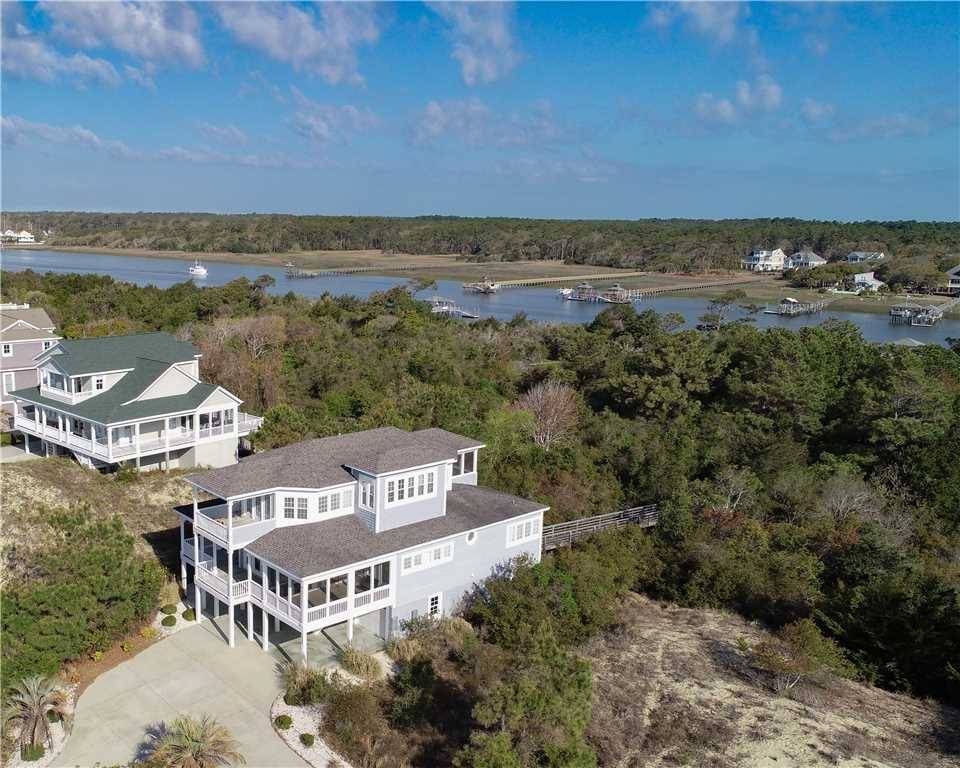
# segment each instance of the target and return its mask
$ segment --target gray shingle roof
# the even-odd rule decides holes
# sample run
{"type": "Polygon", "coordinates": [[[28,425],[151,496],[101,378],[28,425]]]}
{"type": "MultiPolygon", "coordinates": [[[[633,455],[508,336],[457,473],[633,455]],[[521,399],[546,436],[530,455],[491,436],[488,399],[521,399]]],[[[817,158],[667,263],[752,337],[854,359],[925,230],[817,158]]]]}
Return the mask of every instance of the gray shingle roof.
{"type": "Polygon", "coordinates": [[[187,477],[198,487],[221,497],[241,495],[275,487],[308,488],[323,488],[353,480],[348,467],[353,467],[376,475],[457,458],[456,451],[441,442],[417,432],[412,433],[393,427],[375,429],[306,441],[244,458],[238,464],[187,477]]]}
{"type": "Polygon", "coordinates": [[[481,447],[485,444],[480,441],[439,428],[428,428],[413,432],[414,435],[421,436],[451,451],[451,457],[458,451],[481,447]]]}
{"type": "Polygon", "coordinates": [[[70,376],[134,368],[138,358],[169,364],[194,360],[198,352],[192,344],[180,341],[170,334],[161,332],[83,339],[63,340],[50,350],[55,364],[70,376]]]}
{"type": "Polygon", "coordinates": [[[546,509],[546,505],[523,499],[488,488],[457,484],[447,494],[447,514],[443,516],[378,533],[371,532],[354,514],[325,521],[277,528],[247,545],[247,550],[299,578],[350,565],[369,558],[381,556],[526,514],[546,509]]]}
{"type": "Polygon", "coordinates": [[[54,324],[45,310],[41,308],[29,308],[27,309],[6,309],[0,310],[0,327],[5,327],[14,322],[21,320],[42,329],[49,329],[54,327],[54,324]]]}
{"type": "Polygon", "coordinates": [[[0,338],[4,341],[39,340],[53,340],[61,338],[54,333],[44,329],[30,328],[22,326],[12,328],[0,331],[0,338]]]}

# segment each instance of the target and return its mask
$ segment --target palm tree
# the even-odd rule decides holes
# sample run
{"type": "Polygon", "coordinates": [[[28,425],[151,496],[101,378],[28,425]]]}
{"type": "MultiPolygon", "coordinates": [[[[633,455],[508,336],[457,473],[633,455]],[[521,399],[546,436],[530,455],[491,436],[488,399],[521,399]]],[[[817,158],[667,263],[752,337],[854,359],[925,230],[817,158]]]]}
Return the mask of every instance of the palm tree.
{"type": "Polygon", "coordinates": [[[65,728],[69,728],[70,720],[69,697],[64,687],[56,680],[40,675],[33,675],[22,680],[11,687],[8,693],[7,703],[11,710],[6,719],[7,724],[13,723],[19,726],[19,745],[21,749],[46,743],[48,747],[53,747],[53,735],[49,716],[53,713],[61,720],[65,728]]]}
{"type": "Polygon", "coordinates": [[[199,720],[186,716],[175,719],[168,728],[164,729],[155,739],[150,760],[162,768],[217,768],[221,766],[245,764],[245,759],[239,751],[239,745],[227,729],[208,715],[203,715],[199,720]]]}

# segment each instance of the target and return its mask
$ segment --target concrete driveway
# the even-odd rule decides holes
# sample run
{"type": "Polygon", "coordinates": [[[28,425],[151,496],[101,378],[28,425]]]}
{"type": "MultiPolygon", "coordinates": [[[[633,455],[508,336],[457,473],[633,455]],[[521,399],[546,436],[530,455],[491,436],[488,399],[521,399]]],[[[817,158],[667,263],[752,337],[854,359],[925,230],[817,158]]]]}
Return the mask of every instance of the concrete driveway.
{"type": "Polygon", "coordinates": [[[230,730],[251,768],[293,768],[307,765],[274,733],[269,718],[269,708],[280,690],[275,671],[276,657],[238,632],[236,648],[228,648],[219,629],[207,618],[200,625],[179,632],[159,642],[98,678],[81,696],[77,706],[74,729],[63,754],[52,764],[57,767],[126,764],[135,758],[149,728],[183,714],[209,714],[230,730]]]}

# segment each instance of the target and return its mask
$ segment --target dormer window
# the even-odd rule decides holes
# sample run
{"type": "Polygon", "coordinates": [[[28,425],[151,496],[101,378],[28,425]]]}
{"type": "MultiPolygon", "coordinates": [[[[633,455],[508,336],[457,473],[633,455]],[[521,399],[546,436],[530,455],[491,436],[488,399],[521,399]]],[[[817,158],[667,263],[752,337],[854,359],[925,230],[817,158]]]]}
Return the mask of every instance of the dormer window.
{"type": "Polygon", "coordinates": [[[95,377],[95,391],[102,391],[104,388],[104,377],[95,377]]]}
{"type": "Polygon", "coordinates": [[[436,487],[436,470],[431,470],[425,472],[415,473],[392,480],[388,480],[386,484],[387,506],[411,501],[421,498],[427,498],[434,495],[436,487]]]}

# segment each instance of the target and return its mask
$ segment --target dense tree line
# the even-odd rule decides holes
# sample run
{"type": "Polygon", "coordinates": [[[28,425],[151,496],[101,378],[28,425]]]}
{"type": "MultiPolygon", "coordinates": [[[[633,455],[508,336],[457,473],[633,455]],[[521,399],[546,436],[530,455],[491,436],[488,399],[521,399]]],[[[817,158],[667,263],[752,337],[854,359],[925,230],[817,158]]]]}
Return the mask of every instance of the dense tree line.
{"type": "Polygon", "coordinates": [[[700,271],[706,269],[739,267],[741,257],[755,247],[782,247],[788,254],[807,247],[828,258],[841,258],[853,250],[881,250],[915,269],[943,270],[955,264],[960,251],[960,224],[953,222],[844,222],[791,219],[701,220],[669,219],[614,220],[560,220],[426,216],[410,218],[280,215],[227,215],[184,213],[84,213],[37,212],[4,214],[1,226],[50,232],[49,245],[134,248],[198,252],[283,253],[300,251],[373,249],[414,254],[452,254],[471,259],[557,259],[577,263],[651,269],[700,271]]]}
{"type": "Polygon", "coordinates": [[[589,325],[539,325],[518,317],[508,323],[486,320],[472,324],[437,318],[401,288],[368,299],[273,297],[245,279],[214,289],[180,285],[163,291],[115,283],[110,278],[5,273],[4,298],[42,303],[70,334],[83,335],[115,328],[172,330],[199,345],[205,376],[232,389],[267,420],[255,439],[261,447],[388,424],[406,428],[438,426],[483,438],[480,482],[551,504],[551,521],[611,510],[627,504],[659,502],[663,510],[644,592],[689,606],[727,606],[775,627],[808,618],[842,646],[860,677],[886,687],[960,703],[960,444],[960,350],[928,345],[914,349],[867,343],[852,324],[830,322],[796,331],[730,323],[708,331],[676,331],[669,318],[624,307],[610,308],[589,325]]]}

